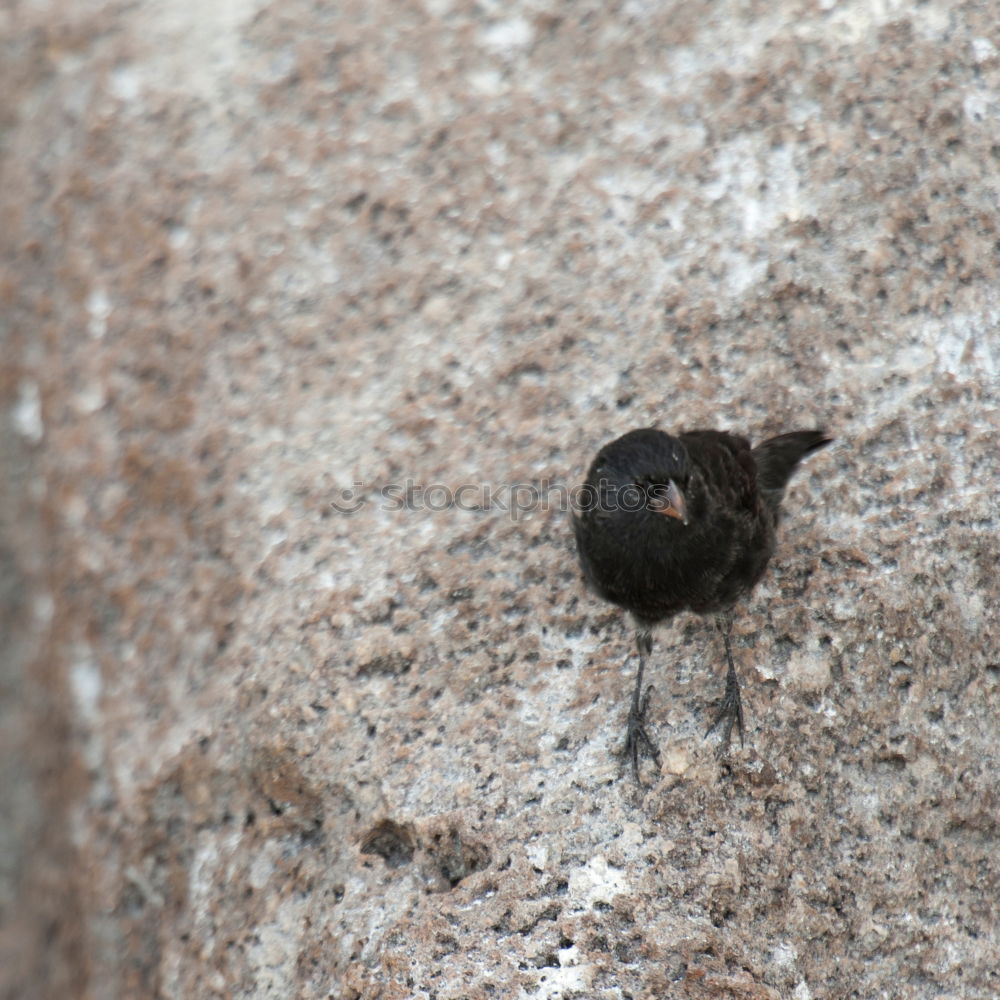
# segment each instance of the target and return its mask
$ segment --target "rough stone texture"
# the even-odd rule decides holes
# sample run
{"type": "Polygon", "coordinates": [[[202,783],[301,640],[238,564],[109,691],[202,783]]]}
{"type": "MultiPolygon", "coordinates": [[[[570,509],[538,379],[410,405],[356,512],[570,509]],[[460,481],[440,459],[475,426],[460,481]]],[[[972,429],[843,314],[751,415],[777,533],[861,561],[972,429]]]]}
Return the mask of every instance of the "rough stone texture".
{"type": "Polygon", "coordinates": [[[0,215],[3,219],[3,656],[0,982],[7,997],[657,998],[990,998],[1000,995],[998,445],[1000,402],[1000,32],[994,4],[931,2],[536,2],[235,0],[225,3],[15,0],[0,11],[0,215]],[[583,591],[558,490],[576,484],[596,447],[627,428],[651,424],[767,433],[823,423],[839,443],[811,460],[790,490],[780,551],[767,578],[739,614],[734,635],[749,717],[748,745],[718,762],[703,730],[722,688],[722,649],[710,622],[683,616],[656,638],[653,715],[664,767],[636,791],[617,757],[635,660],[624,618],[583,591]],[[513,513],[498,508],[510,484],[551,484],[549,503],[513,513]],[[468,482],[489,510],[440,509],[445,492],[468,482]],[[380,491],[410,482],[409,507],[391,510],[380,491]]]}

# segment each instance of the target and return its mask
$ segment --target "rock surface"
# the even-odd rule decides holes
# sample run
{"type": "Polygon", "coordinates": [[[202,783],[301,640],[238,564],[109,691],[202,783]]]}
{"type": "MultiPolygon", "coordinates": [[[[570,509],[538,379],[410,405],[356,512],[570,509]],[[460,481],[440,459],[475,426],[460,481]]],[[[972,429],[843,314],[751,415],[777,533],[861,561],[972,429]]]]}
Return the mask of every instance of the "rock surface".
{"type": "Polygon", "coordinates": [[[516,2],[236,0],[223,4],[37,1],[0,12],[3,365],[3,656],[0,982],[7,997],[660,998],[985,998],[1000,995],[998,428],[1000,424],[1000,41],[995,10],[983,3],[516,2]],[[620,745],[635,659],[624,617],[584,592],[571,544],[566,499],[599,445],[631,426],[771,432],[824,424],[838,439],[793,481],[778,556],[733,630],[748,717],[748,743],[719,761],[703,732],[723,683],[722,646],[710,622],[685,616],[658,633],[651,667],[662,768],[638,791],[614,752],[620,745]]]}

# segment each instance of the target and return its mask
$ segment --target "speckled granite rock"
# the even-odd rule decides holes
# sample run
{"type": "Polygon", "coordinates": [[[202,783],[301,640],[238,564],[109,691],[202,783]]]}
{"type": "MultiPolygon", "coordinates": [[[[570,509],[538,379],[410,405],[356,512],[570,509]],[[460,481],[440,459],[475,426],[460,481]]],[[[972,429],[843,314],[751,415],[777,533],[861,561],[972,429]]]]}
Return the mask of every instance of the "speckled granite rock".
{"type": "Polygon", "coordinates": [[[985,998],[1000,995],[997,502],[1000,405],[1000,41],[995,10],[983,3],[667,3],[267,2],[106,4],[45,0],[1,12],[4,407],[3,678],[2,983],[8,997],[659,998],[985,998]],[[747,745],[720,762],[702,735],[722,682],[722,648],[709,622],[685,616],[656,637],[652,720],[664,754],[661,773],[636,791],[617,757],[635,660],[623,618],[582,590],[563,502],[597,446],[625,429],[648,424],[769,432],[824,423],[839,439],[794,480],[778,558],[735,624],[749,726],[747,745]]]}

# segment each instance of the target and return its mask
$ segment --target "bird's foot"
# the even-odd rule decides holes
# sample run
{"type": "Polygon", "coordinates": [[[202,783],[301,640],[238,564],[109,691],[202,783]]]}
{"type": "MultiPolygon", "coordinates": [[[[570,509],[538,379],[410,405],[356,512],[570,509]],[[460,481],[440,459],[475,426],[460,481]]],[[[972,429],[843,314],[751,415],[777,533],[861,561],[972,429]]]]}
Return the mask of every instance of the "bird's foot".
{"type": "Polygon", "coordinates": [[[659,768],[660,756],[657,745],[646,730],[646,714],[653,686],[649,685],[641,699],[633,697],[628,716],[625,743],[623,750],[624,755],[631,760],[634,778],[637,784],[642,785],[639,774],[639,759],[641,751],[653,759],[659,768]]]}
{"type": "Polygon", "coordinates": [[[729,676],[727,680],[725,692],[717,714],[706,732],[706,737],[722,722],[724,722],[721,741],[717,750],[718,755],[724,754],[729,748],[732,730],[735,724],[738,729],[741,746],[745,744],[744,735],[744,718],[741,695],[739,685],[734,676],[729,676]]]}

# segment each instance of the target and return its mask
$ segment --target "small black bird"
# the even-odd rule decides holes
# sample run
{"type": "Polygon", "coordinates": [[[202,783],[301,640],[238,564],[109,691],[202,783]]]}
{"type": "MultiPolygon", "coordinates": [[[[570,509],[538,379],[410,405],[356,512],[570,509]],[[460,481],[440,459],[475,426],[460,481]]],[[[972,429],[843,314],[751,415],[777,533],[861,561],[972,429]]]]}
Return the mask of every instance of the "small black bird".
{"type": "Polygon", "coordinates": [[[731,650],[732,606],[759,582],[775,549],[780,504],[788,481],[803,457],[832,441],[822,430],[795,431],[766,440],[754,448],[741,436],[713,430],[694,430],[674,436],[653,428],[634,430],[602,447],[590,467],[574,523],[579,558],[587,580],[602,597],[631,612],[636,624],[639,666],[628,719],[625,748],[638,782],[640,747],[659,763],[659,751],[644,727],[651,686],[642,694],[644,664],[652,649],[651,627],[683,611],[714,615],[723,637],[728,666],[724,697],[709,732],[725,719],[721,748],[727,747],[735,723],[743,742],[744,720],[739,686],[731,650]]]}

